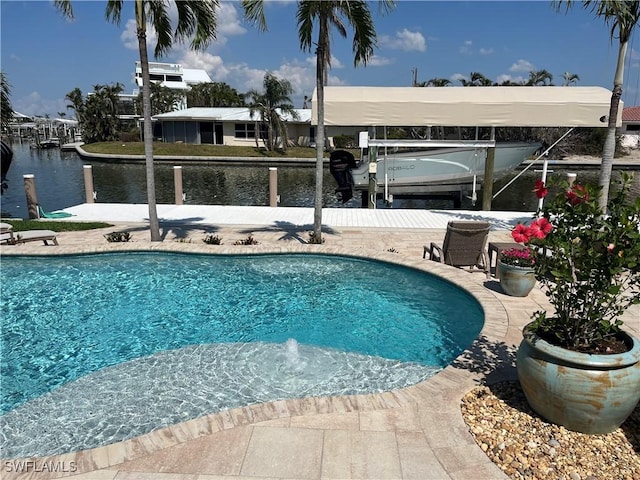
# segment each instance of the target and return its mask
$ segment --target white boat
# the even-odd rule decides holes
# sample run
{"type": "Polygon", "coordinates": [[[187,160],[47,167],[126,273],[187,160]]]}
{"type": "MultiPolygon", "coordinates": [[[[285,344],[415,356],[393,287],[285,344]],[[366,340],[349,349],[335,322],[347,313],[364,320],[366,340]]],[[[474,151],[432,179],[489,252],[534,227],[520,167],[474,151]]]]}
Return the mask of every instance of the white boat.
{"type": "MultiPolygon", "coordinates": [[[[461,148],[441,148],[403,153],[386,153],[378,151],[378,157],[376,161],[375,176],[378,192],[388,199],[389,195],[422,195],[461,192],[469,192],[483,183],[487,153],[487,148],[459,147],[461,148]]],[[[495,180],[516,168],[541,147],[540,143],[496,143],[493,174],[495,180]]],[[[341,193],[345,201],[351,198],[350,190],[369,190],[372,163],[365,161],[358,165],[351,163],[350,176],[346,176],[334,164],[331,170],[338,184],[337,192],[341,193]]]]}
{"type": "MultiPolygon", "coordinates": [[[[483,148],[445,148],[410,153],[380,154],[377,161],[377,185],[388,188],[390,194],[413,193],[447,192],[465,190],[475,182],[483,182],[487,150],[483,148]]],[[[494,180],[515,169],[540,148],[542,144],[514,143],[496,144],[494,163],[494,180]]],[[[351,171],[355,190],[367,190],[369,183],[369,166],[366,162],[351,171]]]]}

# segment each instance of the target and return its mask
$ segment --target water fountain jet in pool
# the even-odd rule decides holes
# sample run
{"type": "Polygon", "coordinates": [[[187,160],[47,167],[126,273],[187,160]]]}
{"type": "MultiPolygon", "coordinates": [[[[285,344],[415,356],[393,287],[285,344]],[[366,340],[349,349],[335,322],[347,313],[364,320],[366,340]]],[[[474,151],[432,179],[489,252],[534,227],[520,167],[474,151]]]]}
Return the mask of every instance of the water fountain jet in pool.
{"type": "Polygon", "coordinates": [[[300,354],[298,342],[294,338],[290,338],[285,342],[286,354],[286,366],[288,371],[298,374],[302,374],[307,364],[303,359],[300,354]]]}

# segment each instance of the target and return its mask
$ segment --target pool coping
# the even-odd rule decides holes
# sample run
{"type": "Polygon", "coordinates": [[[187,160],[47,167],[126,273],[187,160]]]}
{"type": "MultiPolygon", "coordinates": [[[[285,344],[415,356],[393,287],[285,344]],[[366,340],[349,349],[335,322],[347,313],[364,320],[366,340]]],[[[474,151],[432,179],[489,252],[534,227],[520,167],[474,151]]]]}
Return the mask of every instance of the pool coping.
{"type": "MultiPolygon", "coordinates": [[[[269,245],[235,246],[159,242],[152,243],[62,246],[25,251],[2,249],[2,256],[41,256],[120,252],[161,252],[230,255],[309,253],[346,256],[387,262],[431,273],[466,290],[480,303],[485,315],[485,322],[477,339],[450,365],[434,376],[415,385],[387,392],[345,396],[311,397],[300,399],[280,400],[226,410],[165,427],[131,439],[91,449],[64,454],[11,460],[33,461],[38,464],[76,465],[74,472],[38,472],[37,479],[56,478],[110,468],[198,438],[228,429],[297,416],[333,413],[360,412],[407,407],[426,408],[452,419],[451,431],[456,435],[468,435],[463,444],[474,443],[460,412],[460,401],[466,392],[481,382],[483,374],[469,362],[479,361],[487,344],[503,344],[509,327],[509,317],[507,309],[495,292],[483,284],[484,276],[477,272],[471,273],[420,258],[409,258],[390,252],[373,252],[363,249],[304,244],[276,247],[269,245]]],[[[477,452],[481,454],[459,459],[458,472],[471,471],[481,466],[497,478],[507,478],[476,445],[477,452]]],[[[450,454],[443,449],[431,448],[443,466],[451,460],[438,456],[450,454]]],[[[5,473],[2,478],[31,478],[15,474],[5,473]]]]}

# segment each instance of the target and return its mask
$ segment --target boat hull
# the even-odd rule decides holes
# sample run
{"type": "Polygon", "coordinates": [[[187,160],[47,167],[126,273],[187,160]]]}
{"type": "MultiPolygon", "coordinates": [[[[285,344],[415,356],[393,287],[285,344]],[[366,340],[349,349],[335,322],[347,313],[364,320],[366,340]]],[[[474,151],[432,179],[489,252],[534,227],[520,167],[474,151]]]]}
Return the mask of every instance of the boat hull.
{"type": "MultiPolygon", "coordinates": [[[[390,194],[419,194],[423,193],[465,191],[475,182],[482,184],[487,154],[485,149],[463,148],[448,148],[427,151],[388,155],[380,155],[377,162],[377,186],[386,188],[390,194]]],[[[513,170],[540,148],[541,144],[517,143],[506,143],[496,145],[494,163],[494,180],[513,170]]],[[[354,190],[367,190],[369,186],[369,163],[365,163],[351,170],[354,190]]]]}

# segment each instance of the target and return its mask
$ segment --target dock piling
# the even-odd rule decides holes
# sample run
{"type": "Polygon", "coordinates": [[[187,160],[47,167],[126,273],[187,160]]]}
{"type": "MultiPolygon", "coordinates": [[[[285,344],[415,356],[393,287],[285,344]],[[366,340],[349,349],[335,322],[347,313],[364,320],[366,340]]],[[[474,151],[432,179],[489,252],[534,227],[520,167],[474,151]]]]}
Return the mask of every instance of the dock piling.
{"type": "Polygon", "coordinates": [[[35,174],[26,174],[23,175],[25,191],[26,194],[27,208],[29,219],[35,219],[39,218],[38,203],[36,188],[35,183],[35,174]]]}
{"type": "Polygon", "coordinates": [[[184,199],[187,197],[183,193],[182,166],[174,166],[174,176],[175,198],[175,205],[183,205],[184,199]]]}
{"type": "Polygon", "coordinates": [[[85,199],[86,203],[94,203],[97,196],[94,190],[92,169],[92,165],[83,165],[83,169],[85,190],[85,199]]]}
{"type": "Polygon", "coordinates": [[[277,207],[279,202],[278,187],[278,173],[276,167],[269,167],[269,189],[270,207],[277,207]]]}

